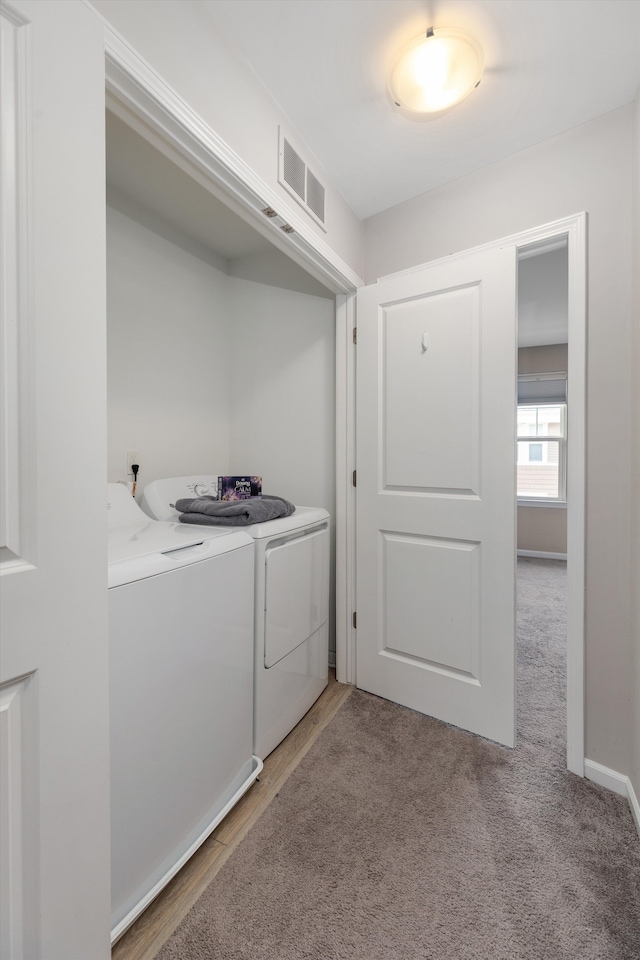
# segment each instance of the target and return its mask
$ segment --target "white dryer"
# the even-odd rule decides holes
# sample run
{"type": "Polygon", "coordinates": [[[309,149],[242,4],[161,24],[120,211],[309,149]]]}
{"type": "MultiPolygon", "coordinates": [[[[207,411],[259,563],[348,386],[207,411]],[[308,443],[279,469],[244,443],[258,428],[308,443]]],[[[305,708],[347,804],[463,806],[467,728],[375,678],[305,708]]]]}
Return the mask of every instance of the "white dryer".
{"type": "MultiPolygon", "coordinates": [[[[283,740],[309,709],[327,685],[328,673],[330,515],[322,508],[297,506],[294,514],[288,517],[232,529],[246,531],[255,542],[254,700],[254,754],[263,759],[283,740]]],[[[206,475],[154,480],[144,488],[141,504],[150,517],[165,520],[176,520],[179,516],[172,504],[182,498],[217,495],[217,476],[206,475]]],[[[207,526],[207,530],[230,529],[207,526]]]]}
{"type": "Polygon", "coordinates": [[[253,754],[253,593],[254,541],[246,533],[150,520],[122,484],[108,484],[108,592],[110,673],[111,761],[112,941],[116,941],[211,832],[257,777],[263,764],[253,754]]]}

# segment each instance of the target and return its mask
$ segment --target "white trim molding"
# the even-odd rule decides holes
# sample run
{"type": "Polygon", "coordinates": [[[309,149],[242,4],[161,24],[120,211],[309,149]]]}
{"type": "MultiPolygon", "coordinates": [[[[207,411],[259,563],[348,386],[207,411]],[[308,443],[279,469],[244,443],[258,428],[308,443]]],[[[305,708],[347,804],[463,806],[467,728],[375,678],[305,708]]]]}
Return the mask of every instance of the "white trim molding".
{"type": "Polygon", "coordinates": [[[567,561],[567,553],[558,553],[532,550],[518,549],[517,554],[518,557],[526,557],[544,559],[567,561]]]}
{"type": "Polygon", "coordinates": [[[33,839],[37,832],[37,815],[33,805],[27,798],[34,793],[35,725],[36,704],[32,682],[34,674],[28,674],[0,684],[0,845],[3,855],[0,865],[0,884],[3,894],[0,904],[0,957],[12,957],[35,956],[34,919],[37,909],[37,892],[39,864],[33,839]]]}
{"type": "Polygon", "coordinates": [[[637,831],[640,837],[640,799],[636,793],[633,785],[630,779],[627,778],[628,782],[627,784],[628,796],[631,809],[635,822],[637,831]]]}
{"type": "Polygon", "coordinates": [[[30,24],[11,8],[3,4],[0,14],[0,205],[2,212],[0,232],[0,380],[3,385],[0,395],[0,574],[32,571],[35,557],[33,485],[34,433],[32,416],[33,368],[31,353],[33,346],[33,329],[29,279],[30,235],[30,157],[29,36],[30,24]]]}
{"type": "Polygon", "coordinates": [[[584,759],[584,772],[586,777],[592,781],[622,796],[627,797],[638,833],[640,836],[640,802],[629,777],[593,761],[584,759]]]}
{"type": "Polygon", "coordinates": [[[343,683],[355,684],[355,631],[353,625],[353,614],[355,610],[355,490],[352,479],[355,462],[355,362],[354,335],[356,316],[356,294],[338,295],[336,307],[336,680],[343,683]]]}
{"type": "Polygon", "coordinates": [[[567,509],[567,504],[566,500],[549,500],[535,499],[517,498],[517,507],[528,507],[552,509],[567,509]]]}
{"type": "Polygon", "coordinates": [[[22,957],[24,936],[24,899],[23,880],[24,868],[23,859],[24,833],[22,813],[25,786],[23,746],[23,721],[24,679],[0,687],[0,755],[2,759],[0,769],[0,837],[2,841],[3,855],[0,872],[3,895],[0,905],[1,928],[0,943],[2,956],[22,957]]]}
{"type": "Polygon", "coordinates": [[[104,23],[105,42],[107,106],[165,154],[167,145],[204,177],[207,188],[222,199],[276,246],[337,293],[348,293],[363,285],[362,279],[338,256],[325,239],[317,235],[298,210],[257,175],[251,168],[156,72],[92,6],[95,15],[104,23]]]}

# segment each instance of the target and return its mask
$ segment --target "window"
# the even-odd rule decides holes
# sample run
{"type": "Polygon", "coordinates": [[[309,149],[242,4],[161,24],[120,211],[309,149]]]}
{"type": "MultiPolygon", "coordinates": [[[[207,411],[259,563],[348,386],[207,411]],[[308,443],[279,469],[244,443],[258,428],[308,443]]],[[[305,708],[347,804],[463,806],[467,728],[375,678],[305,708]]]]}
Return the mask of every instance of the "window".
{"type": "Polygon", "coordinates": [[[531,443],[528,446],[528,457],[529,463],[536,462],[542,462],[543,459],[542,454],[543,448],[542,444],[536,443],[537,444],[531,443]]]}
{"type": "Polygon", "coordinates": [[[563,502],[566,498],[566,427],[567,415],[566,392],[566,375],[547,374],[519,378],[517,418],[517,500],[563,502]]]}

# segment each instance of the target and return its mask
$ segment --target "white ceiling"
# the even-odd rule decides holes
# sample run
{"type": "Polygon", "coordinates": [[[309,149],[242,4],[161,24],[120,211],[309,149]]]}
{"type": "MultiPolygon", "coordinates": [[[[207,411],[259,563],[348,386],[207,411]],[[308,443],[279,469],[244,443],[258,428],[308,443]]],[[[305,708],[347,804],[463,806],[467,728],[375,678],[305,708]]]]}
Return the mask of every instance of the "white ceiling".
{"type": "Polygon", "coordinates": [[[640,81],[640,0],[203,0],[214,18],[252,67],[360,218],[364,218],[633,101],[640,81]],[[474,35],[484,49],[485,70],[480,86],[466,100],[448,112],[426,121],[409,120],[394,110],[386,90],[386,77],[395,51],[430,26],[463,28],[474,35]]]}

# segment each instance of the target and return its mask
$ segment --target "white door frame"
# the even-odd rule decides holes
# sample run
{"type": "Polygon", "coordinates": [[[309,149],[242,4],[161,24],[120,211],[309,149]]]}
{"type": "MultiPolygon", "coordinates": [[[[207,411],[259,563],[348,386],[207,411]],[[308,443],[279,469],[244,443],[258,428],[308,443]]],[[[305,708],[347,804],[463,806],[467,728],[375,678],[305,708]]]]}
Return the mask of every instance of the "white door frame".
{"type": "Polygon", "coordinates": [[[225,203],[245,221],[337,294],[350,293],[363,284],[362,280],[335,252],[288,200],[263,181],[223,139],[219,137],[120,35],[94,10],[103,23],[105,35],[105,64],[106,102],[109,109],[225,203]]]}
{"type": "MultiPolygon", "coordinates": [[[[263,181],[137,53],[110,25],[104,20],[107,106],[115,113],[211,191],[275,245],[336,293],[336,628],[337,680],[348,683],[356,683],[355,636],[352,616],[355,609],[355,493],[351,478],[355,457],[355,292],[364,283],[284,198],[263,181]],[[284,232],[284,226],[293,227],[293,232],[284,232]]],[[[577,214],[473,249],[514,244],[518,250],[537,244],[544,246],[560,237],[567,237],[569,269],[569,403],[571,411],[571,439],[568,448],[568,643],[567,722],[568,768],[579,776],[584,776],[584,575],[586,299],[586,214],[577,214]]]]}
{"type": "MultiPolygon", "coordinates": [[[[585,601],[585,542],[586,392],[586,279],[587,257],[587,215],[583,212],[452,255],[458,257],[497,246],[514,245],[517,252],[536,249],[543,250],[566,238],[568,249],[568,404],[571,420],[570,436],[567,446],[567,673],[567,767],[573,773],[584,777],[584,623],[585,601]]],[[[388,276],[400,276],[422,269],[423,264],[388,276]]],[[[353,663],[353,655],[347,652],[345,659],[347,664],[353,663]]],[[[355,639],[351,635],[348,646],[355,647],[355,639]]]]}

